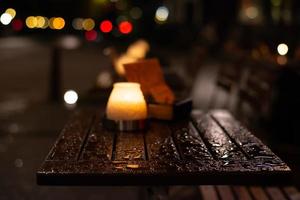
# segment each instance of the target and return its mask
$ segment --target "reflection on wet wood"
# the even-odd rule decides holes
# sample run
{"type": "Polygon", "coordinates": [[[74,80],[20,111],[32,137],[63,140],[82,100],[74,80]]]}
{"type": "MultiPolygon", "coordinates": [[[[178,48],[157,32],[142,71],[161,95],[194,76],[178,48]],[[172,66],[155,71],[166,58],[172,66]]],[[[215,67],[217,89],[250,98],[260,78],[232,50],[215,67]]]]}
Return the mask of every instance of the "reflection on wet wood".
{"type": "Polygon", "coordinates": [[[71,160],[76,160],[80,155],[80,151],[86,136],[87,135],[93,119],[94,115],[88,112],[78,112],[74,114],[74,115],[64,128],[60,136],[49,154],[46,159],[49,160],[64,160],[62,161],[71,160]]]}
{"type": "MultiPolygon", "coordinates": [[[[226,111],[212,111],[207,113],[193,112],[190,119],[173,122],[152,121],[145,132],[112,132],[105,129],[101,122],[101,111],[83,111],[76,114],[65,127],[37,174],[37,180],[39,184],[54,185],[116,185],[187,184],[220,184],[241,183],[246,184],[261,183],[269,183],[275,180],[288,180],[290,173],[290,168],[265,145],[245,128],[226,111]]],[[[221,187],[220,191],[229,195],[229,190],[221,187]]]]}
{"type": "Polygon", "coordinates": [[[101,116],[97,115],[95,119],[90,132],[88,135],[87,140],[83,149],[80,159],[83,160],[103,160],[103,161],[107,160],[111,160],[113,151],[113,142],[116,134],[106,131],[101,122],[101,116]]]}

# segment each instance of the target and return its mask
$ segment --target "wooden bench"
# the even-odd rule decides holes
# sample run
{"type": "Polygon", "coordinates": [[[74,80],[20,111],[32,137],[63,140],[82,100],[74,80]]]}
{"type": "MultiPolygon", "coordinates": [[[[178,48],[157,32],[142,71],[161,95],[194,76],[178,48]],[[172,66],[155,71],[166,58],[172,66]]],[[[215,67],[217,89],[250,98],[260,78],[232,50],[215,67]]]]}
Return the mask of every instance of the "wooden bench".
{"type": "Polygon", "coordinates": [[[265,187],[257,186],[241,186],[239,185],[235,186],[221,185],[217,186],[207,185],[205,186],[199,186],[198,188],[201,196],[203,200],[217,200],[221,199],[232,200],[236,199],[239,200],[269,200],[267,199],[276,200],[295,200],[300,199],[300,192],[295,186],[277,187],[269,186],[265,187]]]}
{"type": "Polygon", "coordinates": [[[224,108],[233,111],[241,84],[243,80],[246,66],[245,65],[246,60],[244,57],[240,57],[231,55],[224,55],[224,58],[222,59],[221,60],[217,75],[215,86],[216,87],[213,94],[211,99],[210,108],[224,108]],[[226,101],[222,102],[222,105],[217,101],[219,96],[220,96],[220,92],[226,94],[226,101]]]}
{"type": "Polygon", "coordinates": [[[200,186],[174,186],[169,188],[166,192],[160,191],[157,196],[163,196],[164,194],[165,199],[172,200],[181,200],[185,199],[202,200],[300,200],[300,192],[296,187],[292,186],[279,187],[275,186],[266,186],[264,187],[255,185],[251,186],[237,185],[202,185],[200,186]]]}
{"type": "Polygon", "coordinates": [[[211,184],[262,184],[289,183],[291,174],[290,168],[264,144],[254,136],[226,111],[222,110],[217,110],[206,113],[199,111],[194,111],[190,119],[174,122],[151,121],[147,131],[141,132],[111,132],[105,129],[101,121],[103,114],[101,109],[78,111],[64,128],[41,167],[37,172],[37,183],[41,185],[188,185],[211,184]]]}
{"type": "Polygon", "coordinates": [[[237,111],[238,115],[244,118],[244,122],[253,126],[253,122],[251,125],[248,121],[262,120],[266,121],[270,118],[271,108],[274,89],[274,84],[276,80],[276,76],[278,75],[278,70],[276,70],[276,66],[267,63],[257,62],[252,62],[246,70],[244,83],[239,90],[239,99],[237,105],[237,111]]]}

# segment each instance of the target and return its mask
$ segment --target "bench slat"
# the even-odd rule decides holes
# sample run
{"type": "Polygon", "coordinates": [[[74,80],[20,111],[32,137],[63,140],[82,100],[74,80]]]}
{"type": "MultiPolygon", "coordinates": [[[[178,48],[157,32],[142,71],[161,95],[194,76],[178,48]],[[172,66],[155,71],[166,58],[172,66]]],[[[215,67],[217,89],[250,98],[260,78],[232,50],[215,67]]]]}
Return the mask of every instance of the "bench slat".
{"type": "Polygon", "coordinates": [[[247,156],[250,161],[243,163],[242,161],[241,164],[246,168],[254,168],[254,166],[260,166],[261,170],[268,171],[273,171],[274,169],[283,170],[289,170],[289,167],[277,156],[265,145],[257,138],[253,135],[231,116],[227,111],[217,111],[211,112],[212,116],[217,122],[226,132],[236,143],[242,150],[247,156]],[[249,164],[253,164],[250,167],[249,164]]]}
{"type": "Polygon", "coordinates": [[[199,188],[201,195],[203,199],[204,200],[219,200],[217,193],[217,192],[214,186],[210,185],[202,185],[204,186],[199,186],[199,188]]]}
{"type": "Polygon", "coordinates": [[[94,115],[89,111],[82,111],[74,114],[70,121],[68,122],[62,131],[61,135],[60,136],[54,145],[47,157],[46,160],[61,160],[63,161],[70,160],[74,161],[78,159],[80,155],[79,156],[84,141],[89,131],[94,115]]]}
{"type": "Polygon", "coordinates": [[[292,186],[287,186],[289,187],[283,187],[283,189],[284,191],[291,200],[300,200],[300,193],[296,187],[292,186]]]}
{"type": "Polygon", "coordinates": [[[235,144],[227,135],[217,123],[212,119],[210,115],[206,114],[201,116],[203,117],[197,118],[193,117],[194,121],[196,122],[196,126],[200,132],[201,136],[207,141],[207,144],[209,148],[212,153],[216,158],[217,159],[223,161],[224,165],[238,165],[239,162],[247,159],[246,157],[235,144]]]}
{"type": "Polygon", "coordinates": [[[204,143],[197,130],[194,126],[190,121],[186,121],[174,124],[170,124],[169,127],[171,129],[173,138],[178,148],[181,155],[182,159],[195,161],[196,159],[207,160],[212,160],[214,159],[204,143]]]}
{"type": "Polygon", "coordinates": [[[268,194],[271,198],[273,200],[286,200],[286,199],[284,195],[280,189],[281,188],[275,187],[266,187],[266,190],[268,194]]]}
{"type": "Polygon", "coordinates": [[[113,145],[115,134],[107,131],[103,126],[101,122],[101,117],[102,116],[98,115],[95,120],[92,126],[92,128],[88,137],[85,145],[80,159],[83,160],[101,160],[105,161],[107,160],[111,160],[112,157],[113,145]]]}
{"type": "Polygon", "coordinates": [[[177,162],[176,161],[180,160],[180,155],[173,140],[171,132],[168,126],[165,124],[158,122],[154,122],[150,124],[149,129],[145,135],[146,146],[148,154],[149,160],[168,161],[172,162],[173,161],[177,162]]]}
{"type": "Polygon", "coordinates": [[[269,200],[268,196],[267,195],[263,189],[264,188],[256,186],[252,186],[250,187],[249,188],[249,189],[251,193],[255,200],[269,200]]]}
{"type": "Polygon", "coordinates": [[[146,160],[144,145],[144,140],[143,133],[141,132],[118,132],[116,136],[116,141],[114,155],[114,160],[119,161],[131,161],[136,160],[134,161],[141,160],[146,160]]]}
{"type": "Polygon", "coordinates": [[[223,185],[218,185],[220,186],[216,186],[222,200],[234,200],[234,198],[235,200],[234,195],[230,187],[231,186],[223,185]]]}
{"type": "Polygon", "coordinates": [[[250,200],[252,199],[248,191],[247,192],[247,188],[243,186],[233,186],[233,191],[234,191],[236,195],[238,200],[250,200]]]}

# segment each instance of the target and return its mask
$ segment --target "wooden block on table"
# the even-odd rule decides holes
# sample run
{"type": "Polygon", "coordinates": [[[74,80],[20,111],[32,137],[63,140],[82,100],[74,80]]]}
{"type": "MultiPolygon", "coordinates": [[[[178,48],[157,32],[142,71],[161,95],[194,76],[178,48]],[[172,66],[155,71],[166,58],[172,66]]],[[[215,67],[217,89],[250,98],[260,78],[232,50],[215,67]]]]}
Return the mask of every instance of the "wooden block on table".
{"type": "Polygon", "coordinates": [[[130,82],[136,82],[141,84],[141,88],[145,96],[151,96],[156,103],[163,104],[173,104],[175,97],[174,93],[166,83],[163,74],[160,64],[158,59],[146,59],[134,63],[124,64],[125,74],[126,79],[130,82]]]}
{"type": "Polygon", "coordinates": [[[148,116],[151,118],[159,119],[164,120],[171,120],[178,119],[189,118],[191,110],[192,110],[192,102],[191,98],[187,98],[180,100],[171,105],[167,104],[161,104],[149,103],[148,106],[148,116]]]}

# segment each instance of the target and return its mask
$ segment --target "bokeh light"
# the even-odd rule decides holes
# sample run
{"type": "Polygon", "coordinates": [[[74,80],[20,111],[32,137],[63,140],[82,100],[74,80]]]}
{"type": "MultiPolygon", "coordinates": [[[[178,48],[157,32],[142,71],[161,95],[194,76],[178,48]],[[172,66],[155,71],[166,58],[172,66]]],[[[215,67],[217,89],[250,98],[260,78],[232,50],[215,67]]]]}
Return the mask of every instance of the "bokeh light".
{"type": "Polygon", "coordinates": [[[65,20],[63,18],[59,17],[55,18],[54,18],[52,22],[52,27],[55,29],[60,30],[64,28],[65,24],[65,20]]]}
{"type": "Polygon", "coordinates": [[[276,7],[280,6],[282,2],[281,0],[271,0],[272,5],[276,7]]]}
{"type": "Polygon", "coordinates": [[[116,23],[119,24],[124,21],[128,21],[129,20],[127,16],[123,15],[119,15],[116,19],[116,23]]]}
{"type": "Polygon", "coordinates": [[[99,88],[101,88],[105,89],[111,87],[113,83],[113,79],[111,73],[108,71],[104,71],[100,73],[97,77],[97,81],[96,83],[99,88]]]}
{"type": "Polygon", "coordinates": [[[74,20],[73,18],[72,25],[75,30],[82,30],[83,28],[82,24],[83,26],[83,19],[81,18],[75,18],[74,20]]]}
{"type": "Polygon", "coordinates": [[[278,54],[282,55],[282,56],[287,54],[288,52],[288,46],[286,44],[282,43],[280,44],[279,44],[277,48],[278,54]]]}
{"type": "Polygon", "coordinates": [[[0,22],[4,25],[8,25],[11,21],[13,18],[11,15],[7,13],[3,13],[0,18],[0,22]]]}
{"type": "Polygon", "coordinates": [[[44,25],[40,28],[45,29],[49,26],[49,19],[47,17],[43,17],[44,19],[44,25]]]}
{"type": "Polygon", "coordinates": [[[6,13],[10,15],[11,15],[12,19],[13,18],[16,16],[16,12],[15,9],[11,8],[9,8],[4,12],[6,13]]]}
{"type": "Polygon", "coordinates": [[[14,19],[12,22],[12,26],[13,30],[18,31],[22,30],[23,28],[23,24],[22,20],[18,19],[14,19]]]}
{"type": "Polygon", "coordinates": [[[100,30],[105,33],[108,33],[112,31],[113,26],[111,22],[112,21],[106,20],[105,20],[101,22],[100,26],[100,30]]]}
{"type": "Polygon", "coordinates": [[[30,16],[26,18],[25,22],[27,27],[31,29],[36,27],[37,25],[37,21],[36,17],[32,16],[30,16]]]}
{"type": "Polygon", "coordinates": [[[94,30],[89,30],[91,31],[86,31],[85,33],[85,37],[87,41],[95,41],[97,39],[98,33],[94,30]]]}
{"type": "Polygon", "coordinates": [[[71,35],[67,35],[65,36],[60,39],[60,43],[61,47],[63,47],[65,49],[69,49],[69,50],[78,48],[81,44],[81,42],[79,38],[75,36],[71,35]]]}
{"type": "Polygon", "coordinates": [[[277,57],[277,63],[280,65],[285,65],[287,62],[287,57],[285,56],[280,55],[278,56],[277,57]]]}
{"type": "Polygon", "coordinates": [[[36,17],[37,23],[36,27],[39,28],[45,27],[44,26],[46,22],[45,18],[41,16],[38,16],[36,17]]]}
{"type": "Polygon", "coordinates": [[[78,98],[78,94],[73,90],[70,90],[66,91],[64,95],[64,99],[65,103],[69,104],[70,105],[75,104],[77,102],[78,98]]]}
{"type": "Polygon", "coordinates": [[[133,7],[130,11],[130,16],[134,19],[140,19],[142,16],[142,10],[138,7],[133,7]]]}
{"type": "Polygon", "coordinates": [[[119,31],[123,34],[127,34],[131,33],[133,28],[132,24],[128,21],[124,21],[120,23],[119,26],[119,31]]]}
{"type": "Polygon", "coordinates": [[[258,15],[259,13],[257,7],[251,6],[247,8],[246,8],[245,12],[246,16],[250,19],[255,19],[258,15]]]}
{"type": "Polygon", "coordinates": [[[148,42],[142,39],[140,39],[130,45],[129,46],[127,49],[127,50],[126,54],[131,57],[138,59],[142,59],[146,57],[147,52],[150,50],[150,46],[148,42]]]}
{"type": "Polygon", "coordinates": [[[115,5],[116,9],[121,10],[126,10],[128,5],[128,4],[126,0],[117,0],[115,3],[115,5]]]}
{"type": "Polygon", "coordinates": [[[156,18],[157,22],[161,23],[166,21],[167,20],[169,15],[169,11],[167,7],[163,6],[159,7],[156,11],[155,16],[155,20],[156,18]]]}
{"type": "Polygon", "coordinates": [[[54,25],[53,27],[53,22],[55,18],[56,17],[51,17],[49,20],[49,25],[50,29],[55,29],[54,25]]]}
{"type": "Polygon", "coordinates": [[[93,19],[89,18],[85,19],[84,18],[82,25],[83,29],[87,31],[91,31],[90,30],[94,29],[95,25],[95,23],[93,19]]]}

